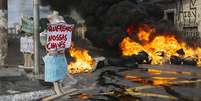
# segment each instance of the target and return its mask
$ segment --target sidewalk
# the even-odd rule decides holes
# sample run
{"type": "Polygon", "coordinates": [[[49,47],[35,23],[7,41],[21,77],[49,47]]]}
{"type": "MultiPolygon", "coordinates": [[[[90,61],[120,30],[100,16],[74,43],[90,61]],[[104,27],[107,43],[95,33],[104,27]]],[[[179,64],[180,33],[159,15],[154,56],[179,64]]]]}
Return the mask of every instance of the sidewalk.
{"type": "MultiPolygon", "coordinates": [[[[19,68],[5,68],[1,67],[0,70],[0,101],[32,101],[39,100],[46,97],[53,95],[55,95],[55,93],[52,89],[51,83],[45,83],[44,81],[40,80],[35,80],[33,74],[29,73],[26,73],[23,69],[19,68]]],[[[71,90],[76,88],[71,86],[75,84],[75,82],[70,81],[69,78],[66,78],[63,82],[65,92],[71,90]]]]}
{"type": "Polygon", "coordinates": [[[31,95],[35,97],[38,97],[33,94],[38,94],[38,96],[45,95],[47,94],[42,94],[48,91],[48,94],[51,94],[48,89],[50,89],[50,87],[41,85],[41,84],[38,80],[34,80],[30,78],[27,77],[25,71],[23,69],[15,68],[2,68],[1,66],[0,71],[0,101],[12,101],[9,99],[23,97],[31,95]]]}

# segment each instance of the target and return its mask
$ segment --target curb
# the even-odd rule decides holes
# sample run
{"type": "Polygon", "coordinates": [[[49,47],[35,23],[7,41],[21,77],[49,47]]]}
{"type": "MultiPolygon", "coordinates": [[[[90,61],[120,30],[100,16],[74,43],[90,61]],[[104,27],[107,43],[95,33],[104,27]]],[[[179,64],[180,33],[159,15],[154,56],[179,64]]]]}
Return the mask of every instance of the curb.
{"type": "Polygon", "coordinates": [[[11,95],[1,95],[0,97],[0,101],[30,101],[42,99],[42,98],[53,95],[55,93],[53,91],[49,89],[50,90],[44,90],[29,92],[23,93],[11,95]]]}

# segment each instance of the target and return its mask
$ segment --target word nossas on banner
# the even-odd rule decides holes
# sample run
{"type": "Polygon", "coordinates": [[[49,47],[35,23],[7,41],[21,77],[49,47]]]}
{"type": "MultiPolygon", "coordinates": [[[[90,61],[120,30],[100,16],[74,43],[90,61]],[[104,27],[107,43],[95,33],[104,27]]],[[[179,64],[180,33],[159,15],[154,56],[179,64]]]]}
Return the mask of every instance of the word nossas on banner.
{"type": "Polygon", "coordinates": [[[65,48],[65,44],[67,40],[67,37],[66,36],[68,35],[64,34],[53,34],[48,37],[48,42],[50,43],[47,44],[47,48],[50,49],[56,49],[61,48],[65,48]]]}

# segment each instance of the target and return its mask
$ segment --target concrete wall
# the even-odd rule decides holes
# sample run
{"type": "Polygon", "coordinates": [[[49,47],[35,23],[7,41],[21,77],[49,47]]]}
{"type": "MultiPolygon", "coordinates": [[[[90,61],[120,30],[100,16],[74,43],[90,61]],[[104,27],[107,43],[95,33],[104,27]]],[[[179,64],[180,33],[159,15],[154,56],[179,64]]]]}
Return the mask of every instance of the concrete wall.
{"type": "Polygon", "coordinates": [[[174,23],[177,27],[182,33],[183,35],[187,40],[188,41],[193,41],[199,39],[201,39],[201,0],[177,0],[173,5],[176,6],[165,10],[164,12],[165,16],[163,17],[167,18],[167,13],[172,12],[174,12],[174,23]]]}

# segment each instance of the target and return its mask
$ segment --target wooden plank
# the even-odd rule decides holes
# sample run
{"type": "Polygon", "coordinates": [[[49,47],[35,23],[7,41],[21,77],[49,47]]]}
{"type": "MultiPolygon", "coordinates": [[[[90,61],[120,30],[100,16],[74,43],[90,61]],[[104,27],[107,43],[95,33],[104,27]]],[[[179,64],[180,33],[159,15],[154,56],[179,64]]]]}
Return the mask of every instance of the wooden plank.
{"type": "Polygon", "coordinates": [[[165,70],[169,71],[184,72],[201,73],[199,72],[201,72],[201,68],[199,67],[193,66],[179,65],[171,65],[167,64],[161,65],[150,65],[142,64],[144,65],[139,65],[139,68],[150,69],[156,69],[163,70],[167,71],[165,70]]]}
{"type": "Polygon", "coordinates": [[[166,99],[177,100],[177,98],[173,96],[165,95],[152,93],[147,93],[133,92],[127,92],[125,93],[132,96],[136,96],[149,97],[156,97],[166,99]]]}
{"type": "MultiPolygon", "coordinates": [[[[180,81],[170,82],[164,85],[168,86],[173,85],[185,84],[196,83],[200,83],[201,81],[201,79],[192,81],[186,80],[180,81]]],[[[137,91],[140,91],[141,90],[155,88],[162,87],[162,85],[160,86],[154,86],[146,85],[148,86],[143,86],[137,87],[127,88],[130,89],[137,91]]]]}
{"type": "MultiPolygon", "coordinates": [[[[71,89],[70,89],[62,94],[60,95],[55,95],[47,97],[42,99],[42,101],[51,101],[57,99],[61,97],[72,93],[75,94],[75,92],[79,93],[79,90],[74,88],[73,88],[71,89]]],[[[69,97],[70,99],[70,96],[69,97]]],[[[67,98],[68,98],[68,97],[67,96],[67,98]]]]}
{"type": "MultiPolygon", "coordinates": [[[[133,90],[129,89],[127,89],[124,93],[123,91],[124,94],[134,96],[148,97],[156,97],[166,99],[177,100],[177,98],[173,96],[167,95],[158,94],[154,93],[148,93],[134,92],[133,90]]],[[[101,93],[101,95],[115,95],[115,93],[113,92],[109,92],[105,93],[101,93]]]]}
{"type": "Polygon", "coordinates": [[[139,68],[143,69],[141,70],[135,70],[127,71],[122,74],[126,75],[130,75],[130,76],[134,75],[142,77],[147,77],[151,76],[150,77],[154,76],[169,77],[175,77],[179,79],[187,79],[196,78],[201,79],[201,73],[200,75],[201,69],[201,68],[192,66],[188,66],[176,65],[148,65],[142,64],[144,65],[139,65],[139,68]],[[149,72],[149,70],[153,70],[160,71],[157,75],[157,72],[156,74],[149,72]]]}

